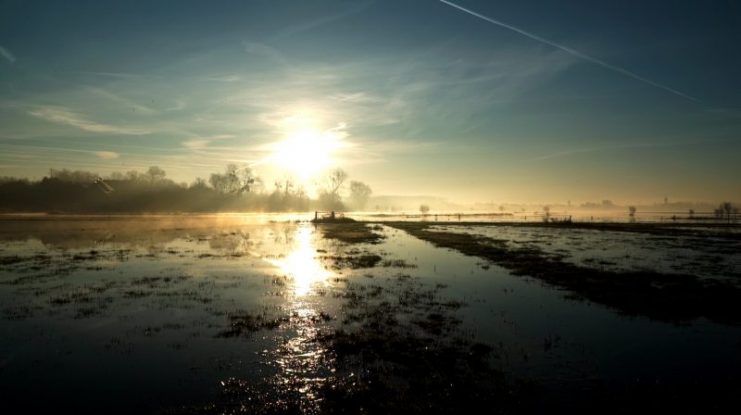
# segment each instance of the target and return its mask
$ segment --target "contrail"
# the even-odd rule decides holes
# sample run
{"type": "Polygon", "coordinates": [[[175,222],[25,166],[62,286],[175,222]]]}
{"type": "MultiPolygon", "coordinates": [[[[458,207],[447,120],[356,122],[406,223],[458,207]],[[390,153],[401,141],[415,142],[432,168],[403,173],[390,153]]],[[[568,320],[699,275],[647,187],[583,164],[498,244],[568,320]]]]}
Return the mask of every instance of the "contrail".
{"type": "Polygon", "coordinates": [[[442,3],[499,26],[510,30],[537,41],[551,46],[566,52],[572,55],[592,63],[650,85],[694,102],[699,103],[701,102],[697,99],[677,90],[650,80],[623,68],[616,66],[573,49],[559,44],[526,31],[505,23],[486,16],[446,0],[440,0],[442,3]]]}
{"type": "Polygon", "coordinates": [[[0,47],[0,56],[8,60],[11,64],[15,63],[16,59],[14,55],[7,49],[1,46],[0,47]]]}

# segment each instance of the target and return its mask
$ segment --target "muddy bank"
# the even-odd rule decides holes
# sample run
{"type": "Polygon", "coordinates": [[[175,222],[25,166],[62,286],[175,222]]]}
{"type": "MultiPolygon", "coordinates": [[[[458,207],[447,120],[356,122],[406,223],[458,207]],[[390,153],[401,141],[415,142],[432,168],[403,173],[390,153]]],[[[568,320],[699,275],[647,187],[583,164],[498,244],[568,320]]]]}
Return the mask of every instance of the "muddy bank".
{"type": "Polygon", "coordinates": [[[605,305],[627,315],[639,315],[666,322],[680,323],[703,317],[725,324],[741,325],[741,289],[732,284],[709,279],[702,279],[692,275],[659,273],[650,271],[618,272],[586,267],[565,262],[557,256],[548,255],[534,247],[519,248],[507,246],[506,241],[476,235],[430,230],[427,223],[396,222],[388,225],[405,231],[411,235],[431,243],[436,246],[453,249],[464,254],[487,259],[517,275],[529,275],[553,286],[569,291],[572,298],[586,300],[605,305]]]}

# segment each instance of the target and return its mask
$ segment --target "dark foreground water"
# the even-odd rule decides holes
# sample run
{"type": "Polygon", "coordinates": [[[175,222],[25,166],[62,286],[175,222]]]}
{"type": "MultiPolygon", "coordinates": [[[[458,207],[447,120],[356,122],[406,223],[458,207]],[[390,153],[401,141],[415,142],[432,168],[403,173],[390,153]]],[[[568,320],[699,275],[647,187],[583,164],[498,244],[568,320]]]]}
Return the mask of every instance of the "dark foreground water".
{"type": "MultiPolygon", "coordinates": [[[[627,317],[599,304],[583,301],[525,275],[515,275],[483,259],[439,248],[386,225],[370,225],[370,231],[385,238],[352,243],[325,237],[321,226],[285,221],[286,217],[180,217],[20,219],[0,219],[0,405],[15,411],[187,413],[454,412],[482,401],[496,412],[591,411],[670,406],[717,411],[737,401],[741,388],[741,327],[699,319],[669,323],[638,316],[627,317]]],[[[731,282],[741,278],[741,246],[736,238],[650,235],[620,232],[456,225],[439,229],[507,239],[510,244],[536,246],[580,265],[616,269],[649,269],[665,273],[685,273],[731,282]]]]}

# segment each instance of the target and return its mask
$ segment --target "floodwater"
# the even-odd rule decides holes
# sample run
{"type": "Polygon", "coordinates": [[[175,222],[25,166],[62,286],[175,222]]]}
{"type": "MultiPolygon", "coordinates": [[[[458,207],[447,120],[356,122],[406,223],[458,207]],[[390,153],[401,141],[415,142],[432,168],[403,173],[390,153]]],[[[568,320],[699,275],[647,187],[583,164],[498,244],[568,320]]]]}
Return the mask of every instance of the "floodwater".
{"type": "MultiPolygon", "coordinates": [[[[438,412],[450,412],[467,392],[456,389],[452,382],[518,397],[503,405],[507,412],[524,412],[524,400],[535,413],[544,408],[590,409],[584,401],[634,399],[647,391],[660,399],[676,399],[678,394],[697,393],[697,405],[714,407],[707,399],[725,399],[741,391],[741,328],[700,319],[674,324],[621,315],[599,304],[577,300],[528,276],[516,276],[486,260],[439,248],[386,225],[369,225],[372,232],[384,236],[380,243],[350,243],[324,237],[322,226],[295,221],[296,217],[231,215],[116,218],[8,218],[0,221],[0,388],[3,406],[25,411],[199,413],[319,413],[342,407],[350,412],[399,412],[401,403],[412,412],[429,412],[430,391],[450,382],[450,403],[434,397],[438,412]],[[418,383],[424,377],[441,378],[440,382],[418,383]],[[436,348],[444,352],[424,356],[436,348]]],[[[649,235],[587,230],[446,225],[439,229],[479,234],[519,244],[530,244],[585,266],[694,273],[704,278],[739,279],[741,254],[737,240],[695,241],[682,236],[656,238],[649,235]]]]}

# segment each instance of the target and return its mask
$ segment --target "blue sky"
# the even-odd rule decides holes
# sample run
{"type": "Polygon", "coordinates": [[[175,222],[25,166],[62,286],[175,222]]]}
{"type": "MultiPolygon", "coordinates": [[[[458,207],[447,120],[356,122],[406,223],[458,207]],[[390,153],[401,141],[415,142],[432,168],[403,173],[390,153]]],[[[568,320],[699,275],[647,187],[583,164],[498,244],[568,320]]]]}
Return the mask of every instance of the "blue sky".
{"type": "Polygon", "coordinates": [[[512,27],[497,25],[439,1],[148,1],[110,2],[100,1],[0,1],[0,175],[43,176],[51,166],[93,170],[104,174],[161,165],[178,182],[206,176],[231,162],[250,164],[269,183],[290,173],[271,163],[272,144],[287,138],[287,119],[333,134],[343,144],[333,152],[333,164],[372,186],[376,194],[426,194],[466,201],[565,202],[608,198],[627,201],[690,200],[741,200],[741,52],[741,4],[733,1],[525,1],[511,2],[460,0],[457,5],[512,27]]]}

